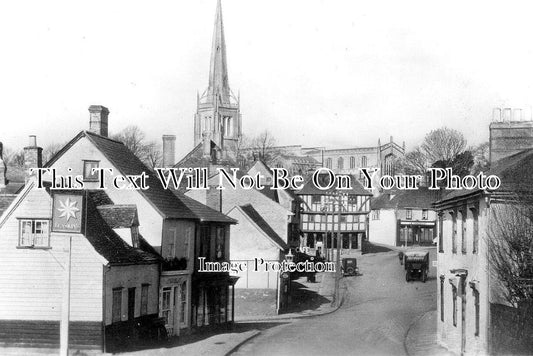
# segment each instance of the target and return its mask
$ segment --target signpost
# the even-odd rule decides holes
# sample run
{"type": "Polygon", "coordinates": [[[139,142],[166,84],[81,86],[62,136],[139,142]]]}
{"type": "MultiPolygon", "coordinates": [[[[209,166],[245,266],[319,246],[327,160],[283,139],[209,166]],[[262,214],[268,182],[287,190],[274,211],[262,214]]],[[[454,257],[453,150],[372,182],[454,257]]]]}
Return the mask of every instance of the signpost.
{"type": "Polygon", "coordinates": [[[84,195],[79,193],[75,194],[71,192],[67,193],[59,192],[55,192],[53,196],[52,219],[52,232],[69,233],[66,243],[65,250],[67,253],[63,267],[64,271],[62,301],[60,327],[60,356],[68,356],[69,325],[70,309],[71,268],[72,234],[77,233],[82,233],[83,228],[84,206],[84,195]]]}

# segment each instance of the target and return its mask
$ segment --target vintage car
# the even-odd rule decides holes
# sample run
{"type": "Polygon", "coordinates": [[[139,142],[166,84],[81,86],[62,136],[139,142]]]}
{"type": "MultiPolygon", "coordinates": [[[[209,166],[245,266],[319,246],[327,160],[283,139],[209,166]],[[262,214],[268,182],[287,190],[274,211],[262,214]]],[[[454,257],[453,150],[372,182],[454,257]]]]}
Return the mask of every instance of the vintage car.
{"type": "Polygon", "coordinates": [[[429,252],[425,251],[409,251],[404,253],[404,261],[406,273],[406,281],[408,282],[411,280],[416,278],[420,280],[425,283],[427,279],[427,277],[429,270],[429,252]]]}
{"type": "Polygon", "coordinates": [[[342,261],[342,272],[343,276],[354,276],[358,275],[358,271],[357,262],[356,258],[343,258],[342,261]]]}

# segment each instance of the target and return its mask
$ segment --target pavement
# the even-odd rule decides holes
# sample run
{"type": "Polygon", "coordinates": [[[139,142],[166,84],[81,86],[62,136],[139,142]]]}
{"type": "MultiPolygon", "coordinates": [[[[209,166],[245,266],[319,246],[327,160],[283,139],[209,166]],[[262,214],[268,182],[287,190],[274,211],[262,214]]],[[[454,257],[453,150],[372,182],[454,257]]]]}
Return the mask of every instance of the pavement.
{"type": "Polygon", "coordinates": [[[456,355],[443,347],[437,344],[437,311],[433,310],[426,313],[414,322],[409,329],[404,344],[407,352],[409,356],[425,356],[429,355],[438,356],[454,356],[456,355]]]}

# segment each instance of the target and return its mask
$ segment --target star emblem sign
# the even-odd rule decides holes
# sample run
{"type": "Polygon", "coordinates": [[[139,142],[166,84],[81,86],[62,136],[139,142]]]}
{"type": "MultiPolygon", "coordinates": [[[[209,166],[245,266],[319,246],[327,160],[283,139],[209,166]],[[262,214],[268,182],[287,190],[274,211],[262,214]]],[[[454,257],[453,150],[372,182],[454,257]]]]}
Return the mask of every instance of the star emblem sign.
{"type": "Polygon", "coordinates": [[[75,219],[76,219],[76,213],[81,210],[80,209],[76,207],[77,203],[77,201],[70,201],[70,198],[68,198],[64,201],[59,201],[60,205],[58,209],[61,213],[60,217],[66,217],[66,221],[68,222],[71,217],[75,219]]]}

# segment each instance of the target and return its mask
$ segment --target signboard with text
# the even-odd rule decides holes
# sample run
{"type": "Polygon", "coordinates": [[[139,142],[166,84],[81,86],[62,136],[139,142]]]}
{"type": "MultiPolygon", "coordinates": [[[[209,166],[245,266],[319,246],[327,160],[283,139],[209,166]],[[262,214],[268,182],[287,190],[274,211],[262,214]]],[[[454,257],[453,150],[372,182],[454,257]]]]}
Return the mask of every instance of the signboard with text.
{"type": "Polygon", "coordinates": [[[81,233],[82,231],[84,211],[84,196],[80,194],[64,193],[55,193],[53,196],[52,227],[52,231],[55,232],[81,233]]]}

